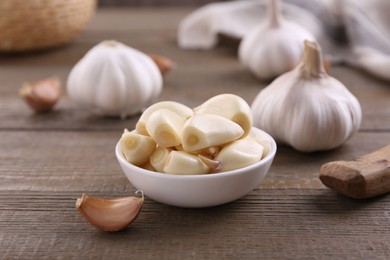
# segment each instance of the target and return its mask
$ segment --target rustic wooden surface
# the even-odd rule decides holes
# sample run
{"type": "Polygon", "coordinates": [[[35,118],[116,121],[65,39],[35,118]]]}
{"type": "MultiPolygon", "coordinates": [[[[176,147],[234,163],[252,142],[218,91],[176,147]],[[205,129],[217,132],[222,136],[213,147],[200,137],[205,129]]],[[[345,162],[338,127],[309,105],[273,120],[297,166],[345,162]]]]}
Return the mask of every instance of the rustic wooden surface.
{"type": "Polygon", "coordinates": [[[89,258],[120,259],[205,259],[292,259],[390,259],[390,194],[367,200],[353,200],[336,194],[322,185],[318,178],[319,168],[323,163],[334,160],[350,160],[390,144],[390,85],[359,71],[345,67],[333,67],[331,74],[346,84],[361,102],[364,117],[361,129],[350,141],[334,151],[309,154],[303,154],[286,147],[280,147],[269,173],[261,185],[247,196],[230,204],[206,209],[185,209],[164,205],[147,198],[139,218],[128,228],[118,233],[106,233],[89,226],[73,207],[76,199],[83,192],[97,196],[114,197],[132,194],[135,190],[122,172],[114,155],[114,147],[124,127],[133,128],[137,117],[125,120],[95,117],[64,96],[53,113],[44,115],[34,115],[18,97],[17,90],[24,81],[31,81],[57,74],[64,84],[71,68],[90,47],[105,39],[115,39],[147,52],[168,56],[178,63],[178,67],[165,78],[165,87],[160,99],[181,101],[189,106],[196,106],[213,95],[226,92],[238,94],[250,103],[265,84],[257,81],[239,65],[233,48],[221,47],[211,51],[182,51],[175,44],[176,25],[192,9],[160,9],[101,9],[86,30],[75,42],[62,48],[32,54],[0,55],[0,259],[85,259],[89,258]]]}

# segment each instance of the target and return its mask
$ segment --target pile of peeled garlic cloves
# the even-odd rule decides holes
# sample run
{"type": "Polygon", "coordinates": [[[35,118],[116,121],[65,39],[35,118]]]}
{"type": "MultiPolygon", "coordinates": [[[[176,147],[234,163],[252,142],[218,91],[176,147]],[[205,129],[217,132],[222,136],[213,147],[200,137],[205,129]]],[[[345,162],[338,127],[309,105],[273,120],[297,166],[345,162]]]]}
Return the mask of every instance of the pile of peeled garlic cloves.
{"type": "Polygon", "coordinates": [[[180,103],[169,101],[156,103],[145,110],[137,123],[134,131],[125,130],[119,142],[122,153],[125,159],[132,164],[150,170],[163,173],[181,175],[191,175],[221,172],[237,169],[256,163],[266,156],[270,148],[270,141],[265,137],[255,137],[252,131],[252,113],[247,102],[240,97],[232,94],[222,94],[211,98],[198,107],[192,109],[180,103]]]}

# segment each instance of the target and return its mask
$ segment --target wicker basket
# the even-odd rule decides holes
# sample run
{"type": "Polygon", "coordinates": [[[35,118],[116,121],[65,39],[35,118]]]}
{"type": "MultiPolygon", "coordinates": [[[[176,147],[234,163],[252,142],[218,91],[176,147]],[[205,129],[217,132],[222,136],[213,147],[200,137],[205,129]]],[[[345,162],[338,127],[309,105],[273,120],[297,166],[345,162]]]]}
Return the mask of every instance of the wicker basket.
{"type": "Polygon", "coordinates": [[[95,11],[96,5],[96,0],[0,0],[0,52],[17,52],[42,49],[61,45],[72,40],[83,30],[95,11]]]}

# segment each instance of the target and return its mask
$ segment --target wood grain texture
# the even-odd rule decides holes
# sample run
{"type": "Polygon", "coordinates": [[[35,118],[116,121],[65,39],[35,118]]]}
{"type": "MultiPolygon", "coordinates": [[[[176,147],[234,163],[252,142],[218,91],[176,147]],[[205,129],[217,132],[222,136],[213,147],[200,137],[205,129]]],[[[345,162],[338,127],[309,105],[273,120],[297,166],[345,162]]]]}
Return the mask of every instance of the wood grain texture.
{"type": "MultiPolygon", "coordinates": [[[[121,170],[114,154],[114,148],[122,133],[122,128],[110,131],[94,131],[90,130],[76,131],[0,131],[0,158],[1,162],[0,175],[3,179],[0,183],[0,190],[66,191],[78,190],[91,191],[106,191],[119,192],[133,189],[121,170]]],[[[261,185],[261,189],[320,189],[325,188],[318,179],[320,166],[326,162],[344,159],[350,160],[361,156],[382,147],[383,140],[390,139],[390,133],[360,133],[338,149],[333,151],[306,154],[295,151],[288,147],[279,147],[273,164],[268,175],[261,185]]]]}
{"type": "Polygon", "coordinates": [[[0,55],[0,258],[9,259],[178,259],[390,259],[390,196],[360,201],[356,201],[337,194],[323,186],[318,177],[320,166],[325,162],[358,158],[390,143],[390,88],[388,84],[351,68],[333,67],[330,73],[343,82],[360,101],[363,111],[363,122],[359,132],[338,149],[332,151],[304,154],[287,147],[280,147],[269,173],[259,187],[246,196],[232,203],[218,207],[194,210],[167,206],[147,198],[138,219],[126,230],[116,233],[104,233],[88,225],[75,209],[73,205],[82,192],[101,197],[118,197],[132,194],[135,189],[122,173],[114,154],[114,147],[124,128],[133,129],[138,116],[123,120],[95,116],[71,101],[64,92],[63,97],[53,113],[42,115],[34,115],[16,94],[23,81],[32,81],[54,75],[60,78],[64,86],[70,69],[92,46],[105,39],[116,39],[146,52],[164,55],[175,61],[179,66],[165,77],[164,91],[158,100],[175,100],[192,107],[197,106],[211,96],[222,93],[237,93],[251,104],[257,93],[268,84],[258,81],[238,63],[235,49],[226,44],[210,51],[184,51],[177,48],[175,36],[178,22],[193,9],[184,8],[144,9],[100,9],[87,29],[72,43],[61,48],[20,55],[0,55]]]}
{"type": "MultiPolygon", "coordinates": [[[[383,205],[390,203],[389,196],[363,202],[340,197],[326,190],[276,190],[258,190],[238,201],[218,207],[203,209],[185,209],[167,206],[147,199],[138,218],[129,228],[117,233],[105,233],[89,225],[74,208],[74,203],[80,192],[21,192],[17,194],[4,191],[0,193],[0,200],[5,202],[0,205],[0,227],[2,231],[0,237],[2,251],[5,258],[29,258],[36,259],[58,257],[66,259],[103,258],[111,258],[193,259],[259,259],[276,259],[342,259],[346,257],[364,259],[385,259],[389,257],[390,213],[388,209],[383,210],[383,205]]],[[[93,192],[94,195],[110,197],[111,193],[93,192]]],[[[116,196],[124,196],[128,194],[118,192],[116,196]]]]}

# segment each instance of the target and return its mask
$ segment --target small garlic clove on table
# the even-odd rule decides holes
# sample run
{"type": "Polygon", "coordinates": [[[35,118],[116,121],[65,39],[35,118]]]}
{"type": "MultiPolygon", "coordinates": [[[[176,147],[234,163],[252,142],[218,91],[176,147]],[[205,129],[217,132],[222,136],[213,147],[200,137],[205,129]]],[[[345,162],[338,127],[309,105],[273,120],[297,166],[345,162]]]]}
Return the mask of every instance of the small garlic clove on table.
{"type": "Polygon", "coordinates": [[[57,103],[61,96],[61,90],[60,81],[55,78],[48,78],[44,79],[34,82],[27,82],[23,84],[19,91],[20,95],[33,110],[39,113],[43,112],[47,112],[51,110],[53,106],[57,103]]]}
{"type": "Polygon", "coordinates": [[[165,76],[171,69],[175,67],[175,63],[171,60],[168,58],[158,55],[153,54],[149,54],[149,57],[155,62],[159,69],[162,75],[165,76]]]}
{"type": "Polygon", "coordinates": [[[144,197],[142,191],[141,192],[142,197],[137,197],[133,196],[110,199],[106,199],[94,197],[82,194],[82,197],[77,199],[76,204],[76,208],[87,221],[92,225],[104,231],[118,231],[124,229],[136,219],[140,211],[144,201],[144,197]]]}

